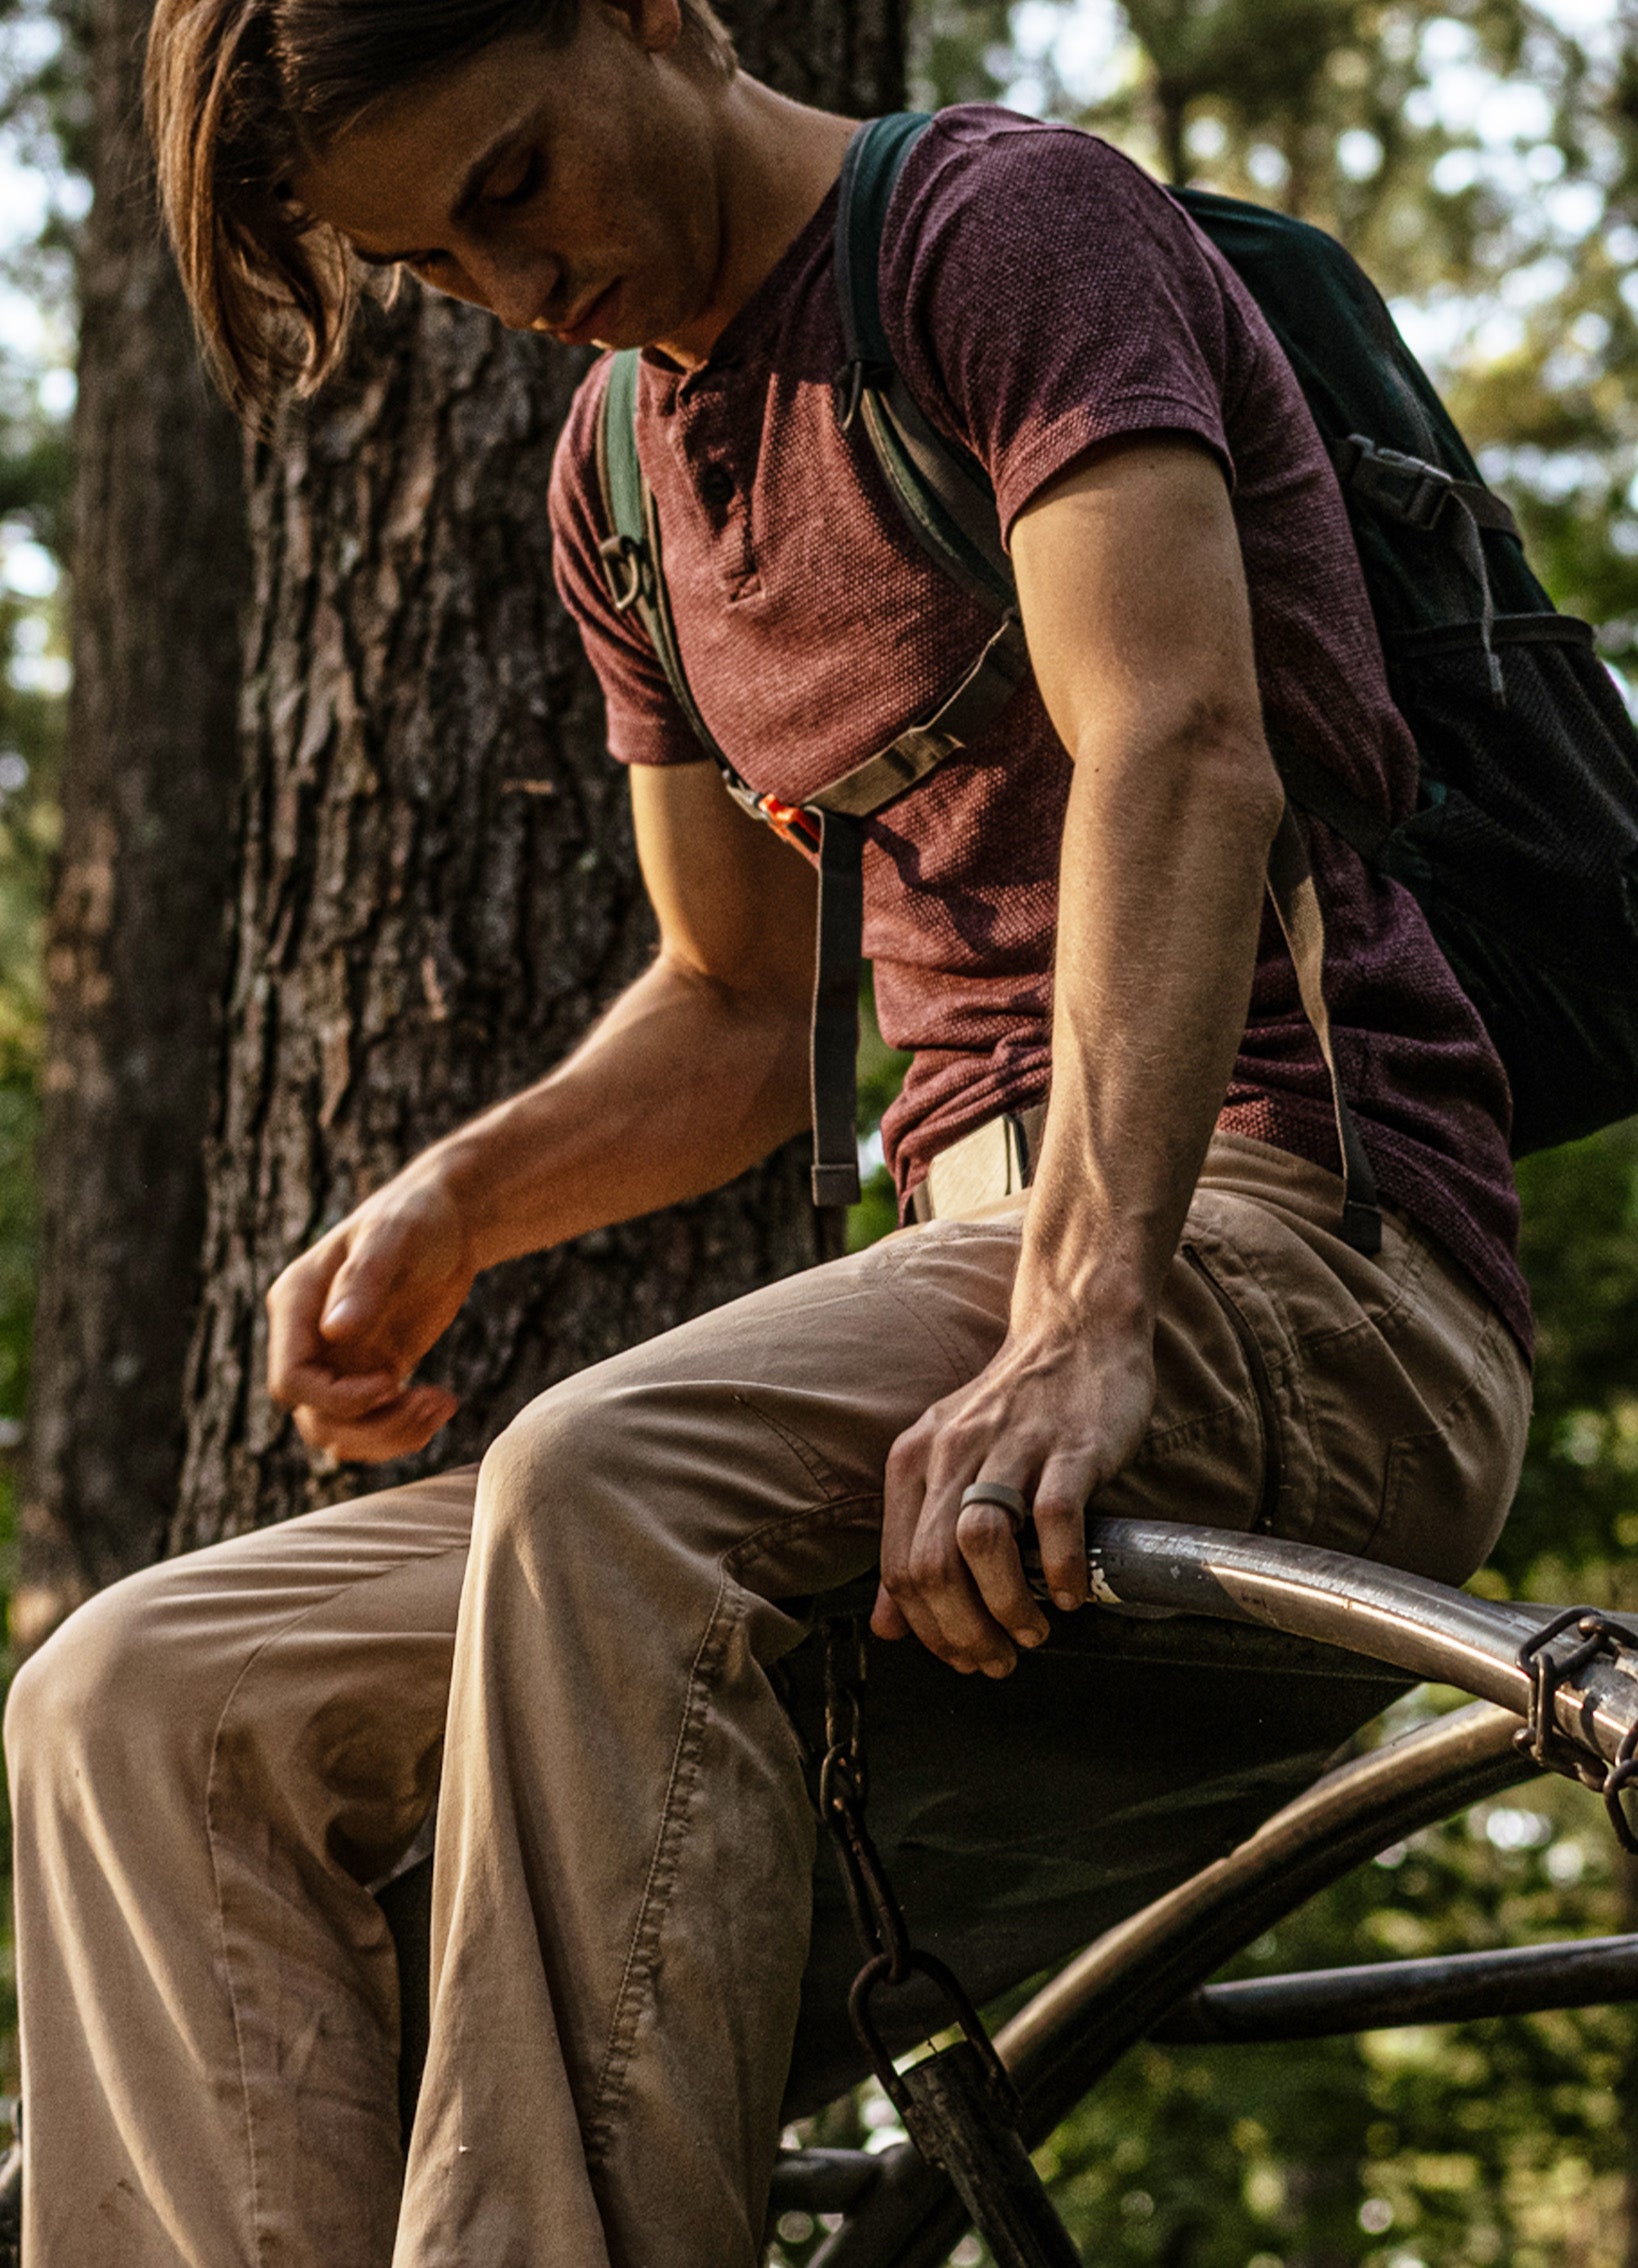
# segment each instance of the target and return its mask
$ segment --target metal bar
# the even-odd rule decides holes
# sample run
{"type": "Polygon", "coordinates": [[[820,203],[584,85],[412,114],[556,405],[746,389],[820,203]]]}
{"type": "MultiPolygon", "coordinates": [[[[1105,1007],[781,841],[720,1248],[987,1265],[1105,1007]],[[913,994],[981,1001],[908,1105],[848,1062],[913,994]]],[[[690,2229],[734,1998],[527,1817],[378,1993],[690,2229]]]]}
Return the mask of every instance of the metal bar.
{"type": "Polygon", "coordinates": [[[1150,2038],[1169,2044],[1285,2041],[1602,2005],[1638,1999],[1638,1936],[1623,1935],[1410,1961],[1375,1963],[1207,1986],[1194,1993],[1150,2032],[1150,2038]]]}
{"type": "Polygon", "coordinates": [[[824,2148],[782,2151],[776,2159],[770,2191],[770,2216],[793,2210],[813,2214],[844,2211],[854,2206],[879,2177],[882,2157],[861,2151],[824,2148]]]}
{"type": "Polygon", "coordinates": [[[1038,2143],[1128,2048],[1236,1953],[1320,1890],[1404,1836],[1536,1774],[1538,1768],[1513,1745],[1518,1722],[1510,1713],[1479,1702],[1325,1775],[1223,1859],[1107,1932],[1053,1979],[997,2037],[997,2047],[1025,2098],[1027,2138],[1038,2143]]]}
{"type": "MultiPolygon", "coordinates": [[[[1318,1891],[1397,1839],[1537,1774],[1536,1765],[1512,1745],[1518,1719],[1482,1702],[1444,1718],[1328,1774],[1224,1859],[1110,1931],[1067,1967],[998,2035],[996,2044],[1024,2096],[1026,2141],[1038,2144],[1128,2046],[1235,1953],[1318,1891]]],[[[939,2268],[967,2222],[946,2178],[922,2163],[908,2144],[883,2156],[881,2179],[817,2254],[812,2268],[939,2268]]]]}
{"type": "MultiPolygon", "coordinates": [[[[1559,1610],[1483,1600],[1413,1575],[1343,1554],[1275,1540],[1148,1519],[1095,1522],[1088,1537],[1093,1596],[1102,1603],[1161,1607],[1271,1627],[1393,1664],[1419,1678],[1446,1683],[1526,1717],[1530,1698],[1529,1678],[1517,1659],[1520,1646],[1559,1610]]],[[[1638,1719],[1638,1652],[1614,1647],[1563,1680],[1554,1697],[1553,1718],[1565,1737],[1591,1755],[1612,1763],[1638,1719]]]]}

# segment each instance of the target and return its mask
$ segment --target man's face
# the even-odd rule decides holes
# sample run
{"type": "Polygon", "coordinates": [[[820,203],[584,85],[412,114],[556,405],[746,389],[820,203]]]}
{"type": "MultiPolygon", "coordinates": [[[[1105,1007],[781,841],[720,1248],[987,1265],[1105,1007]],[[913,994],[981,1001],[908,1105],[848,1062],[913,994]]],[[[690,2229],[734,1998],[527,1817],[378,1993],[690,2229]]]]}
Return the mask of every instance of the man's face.
{"type": "Polygon", "coordinates": [[[489,309],[511,328],[543,330],[567,342],[629,347],[678,337],[709,305],[722,254],[713,121],[718,84],[702,82],[679,61],[677,0],[586,0],[574,40],[557,48],[529,34],[500,41],[439,77],[392,99],[341,138],[293,184],[303,207],[338,230],[367,262],[405,265],[438,290],[489,309]]]}

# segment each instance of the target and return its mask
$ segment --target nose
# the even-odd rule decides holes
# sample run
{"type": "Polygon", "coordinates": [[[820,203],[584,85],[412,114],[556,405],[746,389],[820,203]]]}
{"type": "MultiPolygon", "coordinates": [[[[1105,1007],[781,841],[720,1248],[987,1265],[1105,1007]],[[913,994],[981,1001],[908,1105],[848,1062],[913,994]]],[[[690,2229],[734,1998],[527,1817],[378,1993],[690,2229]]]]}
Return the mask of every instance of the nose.
{"type": "Polygon", "coordinates": [[[508,329],[525,330],[536,327],[545,317],[561,278],[557,263],[533,251],[508,252],[493,246],[465,248],[462,263],[482,302],[508,329]]]}

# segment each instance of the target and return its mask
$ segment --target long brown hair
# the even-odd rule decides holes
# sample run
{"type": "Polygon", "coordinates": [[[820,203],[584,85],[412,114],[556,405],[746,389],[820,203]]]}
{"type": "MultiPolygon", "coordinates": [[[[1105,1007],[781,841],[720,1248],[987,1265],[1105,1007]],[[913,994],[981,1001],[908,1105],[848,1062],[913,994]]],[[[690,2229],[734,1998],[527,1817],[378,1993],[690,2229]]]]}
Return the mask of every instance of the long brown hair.
{"type": "MultiPolygon", "coordinates": [[[[302,160],[321,153],[383,100],[470,58],[498,39],[527,32],[564,45],[577,29],[580,0],[158,0],[147,48],[146,107],[163,210],[205,356],[228,398],[243,417],[258,419],[285,385],[311,391],[336,366],[357,296],[353,264],[336,233],[299,212],[286,186],[302,160]]],[[[732,42],[706,0],[683,0],[685,55],[706,74],[727,78],[736,68],[732,42]]]]}

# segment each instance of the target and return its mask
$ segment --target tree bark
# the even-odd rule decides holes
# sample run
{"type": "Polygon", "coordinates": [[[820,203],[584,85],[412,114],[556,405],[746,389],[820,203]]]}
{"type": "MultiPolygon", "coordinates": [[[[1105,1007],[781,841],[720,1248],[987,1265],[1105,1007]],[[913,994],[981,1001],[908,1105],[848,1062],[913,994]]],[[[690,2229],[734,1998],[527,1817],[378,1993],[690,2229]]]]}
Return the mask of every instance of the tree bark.
{"type": "MultiPolygon", "coordinates": [[[[712,1198],[489,1273],[427,1368],[462,1396],[461,1415],[421,1458],[367,1472],[319,1472],[265,1394],[263,1296],[278,1269],[428,1141],[550,1066],[653,949],[629,831],[625,784],[605,754],[596,688],[553,592],[544,505],[552,448],[584,360],[408,287],[395,308],[371,319],[348,374],[316,404],[290,409],[251,469],[255,588],[248,645],[247,772],[225,1082],[211,1165],[205,1295],[191,1366],[189,1459],[171,1546],[182,1549],[353,1491],[476,1457],[508,1417],[557,1377],[819,1256],[800,1145],[712,1198]]],[[[794,93],[864,112],[901,99],[903,28],[896,0],[782,0],[738,16],[747,63],[794,93]]]]}
{"type": "Polygon", "coordinates": [[[211,1115],[237,757],[238,617],[249,579],[237,432],[202,380],[181,290],[159,234],[140,110],[140,71],[149,0],[98,0],[75,28],[86,42],[92,100],[92,201],[79,262],[81,330],[71,571],[74,677],[62,787],[63,842],[47,938],[48,1025],[40,1167],[41,1252],[14,1636],[30,1645],[87,1592],[158,1554],[172,1512],[183,1447],[181,1391],[197,1288],[204,1205],[203,1140],[211,1115]]]}

